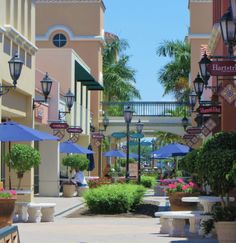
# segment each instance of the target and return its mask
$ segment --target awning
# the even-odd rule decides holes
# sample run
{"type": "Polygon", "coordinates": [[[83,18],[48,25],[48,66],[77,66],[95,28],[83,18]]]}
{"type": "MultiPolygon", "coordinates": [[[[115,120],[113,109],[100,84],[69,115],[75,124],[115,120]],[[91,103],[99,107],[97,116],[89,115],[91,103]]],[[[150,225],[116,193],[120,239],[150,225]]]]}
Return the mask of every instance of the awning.
{"type": "Polygon", "coordinates": [[[102,90],[104,89],[102,85],[98,82],[95,79],[81,64],[76,61],[75,62],[75,81],[80,82],[81,82],[81,84],[86,86],[88,90],[102,90]]]}

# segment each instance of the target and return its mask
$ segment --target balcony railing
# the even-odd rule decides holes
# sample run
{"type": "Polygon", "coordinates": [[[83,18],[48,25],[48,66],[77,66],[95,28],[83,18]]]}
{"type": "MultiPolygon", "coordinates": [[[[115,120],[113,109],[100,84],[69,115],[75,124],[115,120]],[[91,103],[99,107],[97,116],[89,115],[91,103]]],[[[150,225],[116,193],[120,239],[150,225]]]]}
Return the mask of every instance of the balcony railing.
{"type": "Polygon", "coordinates": [[[184,115],[188,115],[189,111],[189,106],[187,103],[173,102],[147,102],[133,101],[131,102],[102,102],[104,112],[105,111],[110,116],[123,116],[123,111],[128,105],[132,108],[134,112],[133,116],[148,116],[179,117],[183,117],[184,115]]]}

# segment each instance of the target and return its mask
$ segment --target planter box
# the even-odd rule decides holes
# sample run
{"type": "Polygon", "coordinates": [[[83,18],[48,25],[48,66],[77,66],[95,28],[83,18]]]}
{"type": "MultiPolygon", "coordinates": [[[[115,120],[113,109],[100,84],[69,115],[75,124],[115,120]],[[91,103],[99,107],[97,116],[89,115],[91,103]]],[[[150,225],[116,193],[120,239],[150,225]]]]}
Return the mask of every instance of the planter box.
{"type": "Polygon", "coordinates": [[[63,196],[66,197],[73,197],[75,192],[76,187],[74,186],[76,185],[70,185],[64,184],[63,187],[63,196]]]}
{"type": "Polygon", "coordinates": [[[165,186],[157,186],[155,187],[154,188],[154,195],[157,196],[166,196],[166,194],[165,189],[169,187],[165,186]]]}
{"type": "Polygon", "coordinates": [[[234,222],[224,221],[220,221],[222,222],[215,222],[215,226],[217,235],[217,240],[218,238],[219,243],[234,242],[236,242],[236,224],[235,220],[234,222]]]}

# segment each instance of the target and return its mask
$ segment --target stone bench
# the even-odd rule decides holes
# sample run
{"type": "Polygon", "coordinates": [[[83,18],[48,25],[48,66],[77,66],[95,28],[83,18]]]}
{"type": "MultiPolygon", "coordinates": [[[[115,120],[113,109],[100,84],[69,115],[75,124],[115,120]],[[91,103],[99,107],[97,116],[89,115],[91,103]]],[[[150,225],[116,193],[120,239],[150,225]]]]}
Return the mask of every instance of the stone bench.
{"type": "Polygon", "coordinates": [[[28,218],[28,222],[37,222],[35,223],[42,222],[53,222],[54,220],[55,206],[57,205],[54,203],[29,203],[27,206],[28,218]]]}
{"type": "Polygon", "coordinates": [[[29,221],[28,220],[28,211],[27,213],[29,202],[17,202],[16,200],[15,204],[16,208],[15,206],[15,211],[16,221],[25,222],[29,221]]]}
{"type": "Polygon", "coordinates": [[[170,211],[166,212],[156,212],[155,215],[156,217],[160,217],[160,225],[161,223],[160,233],[168,234],[171,236],[185,236],[185,219],[189,220],[190,225],[189,230],[190,233],[197,233],[199,229],[200,223],[201,217],[202,219],[201,211],[170,211]]]}
{"type": "Polygon", "coordinates": [[[54,203],[39,203],[41,207],[41,222],[54,222],[54,218],[55,208],[56,204],[54,203]]]}

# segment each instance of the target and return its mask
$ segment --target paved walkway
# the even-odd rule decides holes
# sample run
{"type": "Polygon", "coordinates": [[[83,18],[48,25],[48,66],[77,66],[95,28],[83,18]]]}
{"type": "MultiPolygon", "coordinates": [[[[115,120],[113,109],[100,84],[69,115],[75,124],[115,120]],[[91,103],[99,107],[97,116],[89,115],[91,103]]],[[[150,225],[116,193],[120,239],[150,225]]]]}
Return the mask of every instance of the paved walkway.
{"type": "MultiPolygon", "coordinates": [[[[131,218],[109,217],[97,217],[65,218],[66,215],[79,208],[83,203],[83,199],[78,197],[69,198],[59,197],[50,198],[48,197],[35,197],[35,202],[52,202],[56,203],[55,222],[47,223],[17,223],[20,235],[20,239],[22,243],[146,243],[144,242],[153,243],[181,242],[202,243],[206,242],[211,243],[216,243],[216,240],[203,239],[191,236],[191,238],[169,237],[166,235],[159,234],[160,227],[158,218],[131,218]]],[[[163,197],[154,197],[151,190],[145,197],[145,200],[158,200],[161,202],[161,206],[168,207],[168,201],[163,197]]]]}

